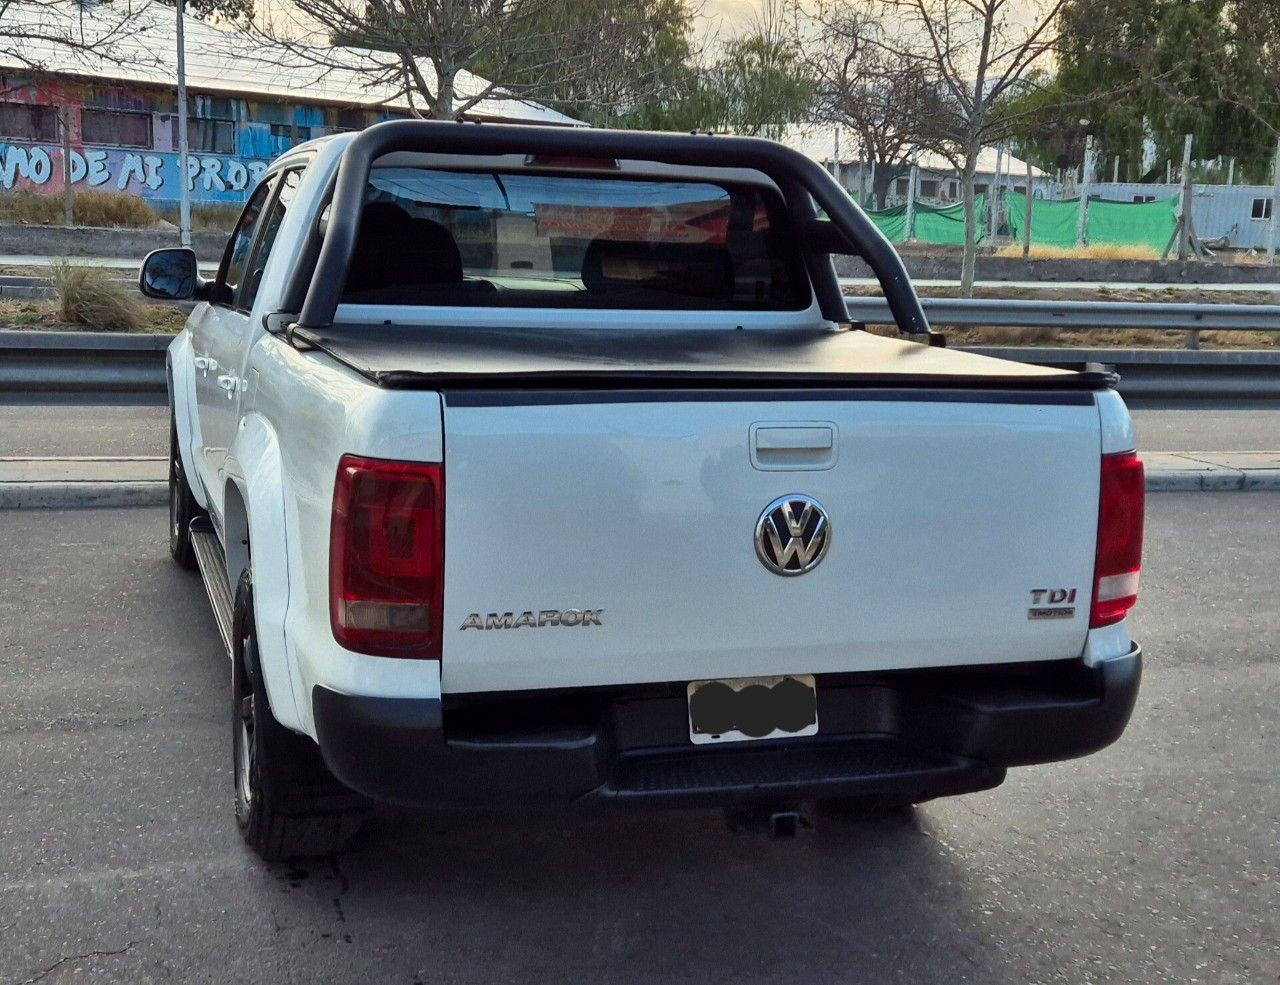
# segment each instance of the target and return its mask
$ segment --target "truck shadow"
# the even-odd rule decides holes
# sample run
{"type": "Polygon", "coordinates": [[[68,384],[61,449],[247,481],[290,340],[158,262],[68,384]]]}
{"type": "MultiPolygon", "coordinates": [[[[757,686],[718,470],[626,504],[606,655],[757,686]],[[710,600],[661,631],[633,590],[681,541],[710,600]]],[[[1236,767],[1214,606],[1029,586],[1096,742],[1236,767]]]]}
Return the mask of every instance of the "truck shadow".
{"type": "Polygon", "coordinates": [[[720,812],[686,812],[585,819],[449,816],[381,812],[353,850],[334,860],[292,870],[295,901],[323,906],[326,893],[338,918],[331,933],[363,947],[403,947],[405,960],[458,972],[460,980],[709,981],[957,981],[962,971],[980,981],[1024,981],[1026,976],[1002,969],[1000,949],[984,945],[980,911],[981,888],[930,830],[927,808],[889,814],[815,819],[815,828],[787,841],[730,833],[720,812]]]}

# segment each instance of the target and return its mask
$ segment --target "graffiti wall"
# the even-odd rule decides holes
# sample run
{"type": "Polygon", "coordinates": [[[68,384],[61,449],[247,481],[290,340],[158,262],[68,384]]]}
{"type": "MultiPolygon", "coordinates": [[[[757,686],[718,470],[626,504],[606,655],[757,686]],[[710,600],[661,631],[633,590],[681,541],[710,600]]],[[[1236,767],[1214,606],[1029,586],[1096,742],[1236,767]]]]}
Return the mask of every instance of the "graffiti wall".
{"type": "Polygon", "coordinates": [[[51,195],[63,192],[65,165],[61,142],[65,131],[71,140],[70,179],[75,188],[137,195],[154,203],[176,203],[184,179],[196,204],[243,203],[270,161],[299,143],[331,132],[359,129],[392,115],[385,111],[346,106],[298,104],[295,93],[282,93],[278,99],[192,93],[186,106],[192,151],[185,176],[178,173],[176,92],[162,87],[87,83],[82,80],[21,77],[0,70],[0,194],[20,188],[51,195]]]}
{"type": "MultiPolygon", "coordinates": [[[[132,193],[153,202],[176,202],[180,196],[181,180],[178,154],[152,151],[92,148],[73,149],[70,161],[70,177],[73,188],[132,193]]],[[[186,181],[193,203],[243,203],[269,164],[269,159],[190,153],[187,163],[186,181]]],[[[66,172],[63,150],[59,146],[0,143],[0,190],[28,189],[44,193],[62,192],[66,172]]]]}

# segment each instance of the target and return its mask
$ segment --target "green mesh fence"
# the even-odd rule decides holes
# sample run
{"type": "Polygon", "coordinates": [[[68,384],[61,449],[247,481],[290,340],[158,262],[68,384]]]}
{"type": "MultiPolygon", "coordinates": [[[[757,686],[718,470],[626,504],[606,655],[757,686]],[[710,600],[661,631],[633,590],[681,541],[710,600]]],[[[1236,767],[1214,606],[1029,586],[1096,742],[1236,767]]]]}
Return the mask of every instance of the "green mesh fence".
{"type": "MultiPolygon", "coordinates": [[[[1177,196],[1146,203],[1137,203],[1094,200],[1089,203],[1085,239],[1090,244],[1146,246],[1157,252],[1162,251],[1174,233],[1177,222],[1177,196]]],[[[1078,199],[1063,201],[1032,200],[1032,244],[1067,249],[1075,248],[1077,241],[1080,203],[1078,199]]],[[[1008,225],[1014,240],[1023,241],[1025,234],[1025,195],[1007,191],[1005,200],[1008,225]]]]}
{"type": "MultiPolygon", "coordinates": [[[[962,203],[946,207],[937,207],[917,203],[915,209],[915,240],[936,245],[964,246],[964,209],[962,203]]],[[[880,211],[868,211],[867,215],[892,243],[903,243],[907,238],[907,207],[903,205],[880,211]]],[[[985,195],[979,195],[976,200],[977,230],[977,240],[980,244],[986,237],[985,206],[985,195]]]]}

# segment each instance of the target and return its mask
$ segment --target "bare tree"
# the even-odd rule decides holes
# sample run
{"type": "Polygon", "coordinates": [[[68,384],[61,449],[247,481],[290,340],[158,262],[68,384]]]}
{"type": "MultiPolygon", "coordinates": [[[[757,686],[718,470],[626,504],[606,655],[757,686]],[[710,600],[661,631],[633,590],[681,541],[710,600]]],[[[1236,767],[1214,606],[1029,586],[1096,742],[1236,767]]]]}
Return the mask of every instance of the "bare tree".
{"type": "Polygon", "coordinates": [[[812,85],[797,37],[788,20],[783,0],[767,0],[755,14],[747,30],[728,41],[718,61],[704,72],[705,79],[720,95],[722,125],[734,133],[780,137],[788,125],[803,121],[811,111],[812,85]]]}
{"type": "Polygon", "coordinates": [[[961,287],[966,296],[972,293],[976,255],[977,221],[975,206],[975,176],[980,150],[1007,137],[1016,120],[1001,111],[1001,102],[1019,88],[1029,86],[1032,70],[1057,47],[1059,19],[1067,0],[875,0],[887,35],[879,44],[891,54],[937,78],[947,102],[946,112],[936,117],[938,141],[950,146],[961,170],[965,217],[965,241],[961,287]]]}
{"type": "Polygon", "coordinates": [[[884,28],[865,3],[854,0],[821,0],[813,6],[797,0],[793,7],[796,29],[814,85],[814,119],[850,131],[856,138],[863,164],[873,164],[872,194],[877,208],[884,208],[886,194],[893,180],[909,168],[911,156],[917,149],[936,149],[941,129],[939,117],[945,115],[938,76],[926,62],[901,58],[886,49],[884,28]]]}
{"type": "Polygon", "coordinates": [[[135,18],[150,5],[150,0],[117,0],[111,3],[92,3],[73,0],[0,0],[0,63],[23,70],[34,76],[48,72],[51,60],[64,67],[67,62],[81,62],[89,66],[133,56],[133,52],[116,51],[122,42],[137,35],[140,28],[135,18]]]}
{"type": "Polygon", "coordinates": [[[624,11],[620,4],[562,0],[292,0],[290,6],[254,17],[255,32],[298,62],[306,62],[323,69],[358,69],[370,85],[390,93],[389,99],[403,98],[418,116],[441,119],[459,118],[486,100],[506,98],[527,99],[563,94],[599,72],[616,71],[637,31],[660,30],[671,6],[637,2],[624,11]]]}

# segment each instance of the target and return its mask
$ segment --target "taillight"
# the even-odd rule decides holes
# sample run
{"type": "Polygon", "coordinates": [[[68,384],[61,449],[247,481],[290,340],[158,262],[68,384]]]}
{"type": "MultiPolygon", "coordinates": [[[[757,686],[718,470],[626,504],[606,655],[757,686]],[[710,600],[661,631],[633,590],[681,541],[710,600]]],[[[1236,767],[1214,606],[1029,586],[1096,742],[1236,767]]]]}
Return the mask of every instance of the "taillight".
{"type": "Polygon", "coordinates": [[[381,656],[439,659],[441,654],[443,583],[443,465],[369,459],[347,455],[339,461],[332,514],[330,560],[330,604],[332,631],[338,643],[351,650],[381,656]]]}
{"type": "Polygon", "coordinates": [[[1102,456],[1098,532],[1094,592],[1090,626],[1095,629],[1122,621],[1137,601],[1141,563],[1144,516],[1144,468],[1135,452],[1127,452],[1102,456]]]}

